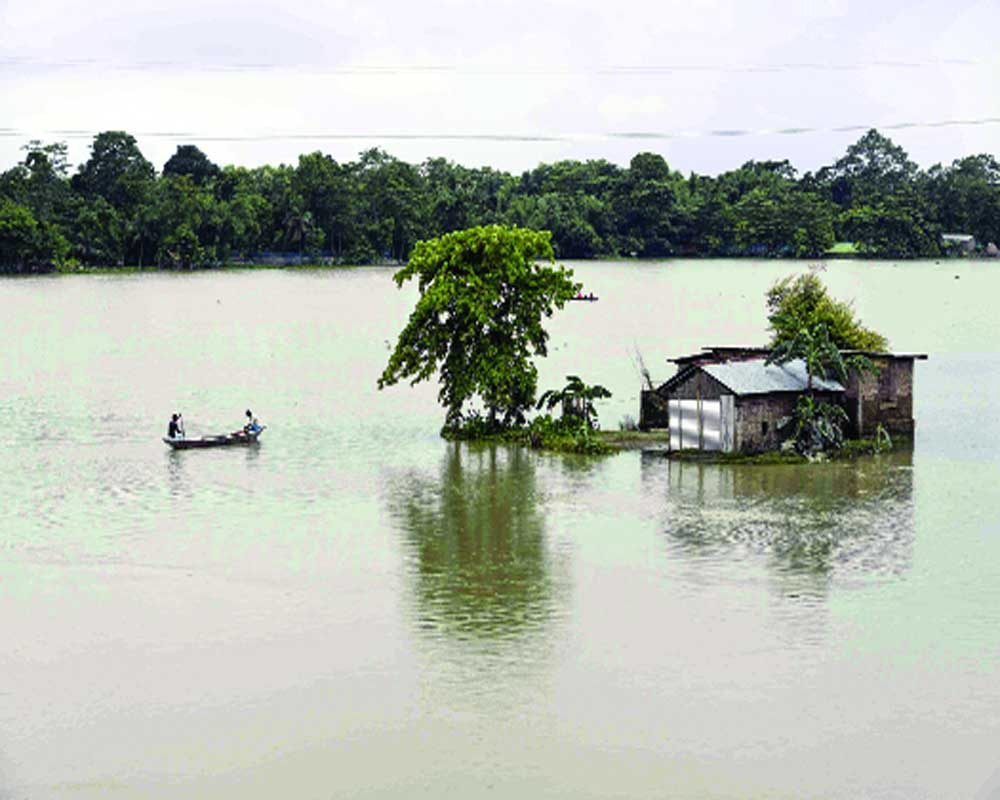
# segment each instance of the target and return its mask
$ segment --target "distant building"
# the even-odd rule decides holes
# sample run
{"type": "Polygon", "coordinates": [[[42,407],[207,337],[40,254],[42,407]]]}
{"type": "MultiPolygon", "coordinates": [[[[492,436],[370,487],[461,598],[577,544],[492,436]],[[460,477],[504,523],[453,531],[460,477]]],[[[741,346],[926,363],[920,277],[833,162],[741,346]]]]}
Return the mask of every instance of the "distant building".
{"type": "Polygon", "coordinates": [[[973,253],[976,249],[976,241],[973,235],[969,234],[947,233],[941,236],[943,245],[945,249],[959,252],[963,254],[973,253]]]}
{"type": "MultiPolygon", "coordinates": [[[[728,452],[758,452],[777,449],[790,433],[778,424],[791,416],[799,397],[808,392],[808,378],[804,362],[797,360],[780,365],[766,363],[768,349],[747,347],[713,347],[696,354],[672,359],[678,370],[673,377],[655,389],[642,392],[639,427],[643,429],[669,429],[670,449],[698,449],[728,452]]],[[[872,436],[879,424],[893,434],[912,434],[914,429],[913,408],[913,361],[927,358],[923,354],[865,353],[879,369],[878,374],[851,374],[847,385],[814,377],[812,393],[817,399],[842,405],[849,418],[849,436],[872,436]]]]}

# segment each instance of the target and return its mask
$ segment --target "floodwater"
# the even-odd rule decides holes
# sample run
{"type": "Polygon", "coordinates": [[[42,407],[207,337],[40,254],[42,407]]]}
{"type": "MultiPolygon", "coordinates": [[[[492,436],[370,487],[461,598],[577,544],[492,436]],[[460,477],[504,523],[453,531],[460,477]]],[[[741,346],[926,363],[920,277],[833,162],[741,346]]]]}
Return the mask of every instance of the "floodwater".
{"type": "MultiPolygon", "coordinates": [[[[0,282],[0,798],[726,798],[988,798],[1000,794],[1000,425],[993,400],[1000,395],[1000,263],[830,263],[822,276],[835,296],[854,299],[861,319],[886,334],[897,351],[929,353],[914,377],[917,433],[912,450],[841,465],[715,466],[672,463],[655,453],[627,452],[599,460],[443,442],[435,386],[374,388],[416,294],[381,269],[45,277],[0,282]],[[236,429],[250,406],[268,427],[258,447],[172,453],[161,441],[170,412],[182,411],[190,435],[236,429]]],[[[597,303],[571,304],[550,321],[551,354],[539,365],[543,390],[574,373],[615,393],[598,407],[605,428],[638,413],[638,352],[656,379],[670,376],[666,358],[705,346],[765,342],[764,292],[776,278],[808,268],[799,262],[573,263],[597,303]]]]}

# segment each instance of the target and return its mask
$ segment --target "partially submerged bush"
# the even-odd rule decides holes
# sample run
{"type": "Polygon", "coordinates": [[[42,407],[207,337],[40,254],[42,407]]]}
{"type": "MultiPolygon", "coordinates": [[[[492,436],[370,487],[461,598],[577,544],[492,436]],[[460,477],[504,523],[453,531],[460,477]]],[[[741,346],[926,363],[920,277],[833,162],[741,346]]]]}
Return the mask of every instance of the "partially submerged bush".
{"type": "Polygon", "coordinates": [[[791,435],[787,441],[798,454],[810,457],[822,452],[837,450],[844,444],[844,427],[848,420],[847,414],[842,407],[834,404],[816,402],[811,396],[801,396],[791,417],[783,420],[779,427],[784,428],[792,426],[791,435]]]}
{"type": "Polygon", "coordinates": [[[594,430],[584,419],[571,414],[557,419],[548,414],[538,416],[525,426],[504,427],[495,420],[491,420],[477,411],[464,416],[460,421],[444,427],[441,432],[443,437],[454,440],[500,441],[525,445],[537,449],[560,452],[570,452],[591,455],[600,455],[609,453],[615,450],[599,439],[594,430]]]}
{"type": "Polygon", "coordinates": [[[527,429],[527,440],[531,447],[538,449],[596,455],[612,452],[610,447],[594,435],[594,429],[581,418],[569,414],[556,420],[546,414],[533,419],[527,429]]]}

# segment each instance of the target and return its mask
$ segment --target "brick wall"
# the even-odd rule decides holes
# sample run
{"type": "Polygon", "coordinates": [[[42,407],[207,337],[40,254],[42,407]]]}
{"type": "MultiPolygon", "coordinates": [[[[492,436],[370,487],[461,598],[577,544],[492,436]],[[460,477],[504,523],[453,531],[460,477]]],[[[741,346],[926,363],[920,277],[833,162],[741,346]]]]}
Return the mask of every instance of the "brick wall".
{"type": "Polygon", "coordinates": [[[793,393],[737,397],[735,411],[735,451],[750,453],[778,449],[790,431],[786,430],[779,431],[778,423],[782,418],[790,416],[794,410],[798,395],[793,393]]]}
{"type": "Polygon", "coordinates": [[[879,370],[877,375],[865,372],[860,374],[852,373],[847,388],[846,405],[854,434],[858,436],[870,436],[874,434],[878,424],[882,424],[889,433],[911,434],[914,430],[913,407],[913,359],[876,358],[871,359],[879,370]]]}

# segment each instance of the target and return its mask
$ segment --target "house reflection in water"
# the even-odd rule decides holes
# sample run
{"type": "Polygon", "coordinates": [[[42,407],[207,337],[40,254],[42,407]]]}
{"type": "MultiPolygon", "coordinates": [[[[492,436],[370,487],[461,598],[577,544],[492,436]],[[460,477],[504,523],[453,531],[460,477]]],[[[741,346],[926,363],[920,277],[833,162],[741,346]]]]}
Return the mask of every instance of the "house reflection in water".
{"type": "Polygon", "coordinates": [[[822,592],[831,581],[867,580],[899,575],[910,568],[914,536],[912,450],[906,450],[847,462],[783,465],[716,465],[678,461],[651,452],[642,455],[643,490],[656,493],[661,509],[663,529],[676,553],[695,559],[734,560],[746,558],[762,558],[771,572],[781,574],[792,582],[822,592]]]}

